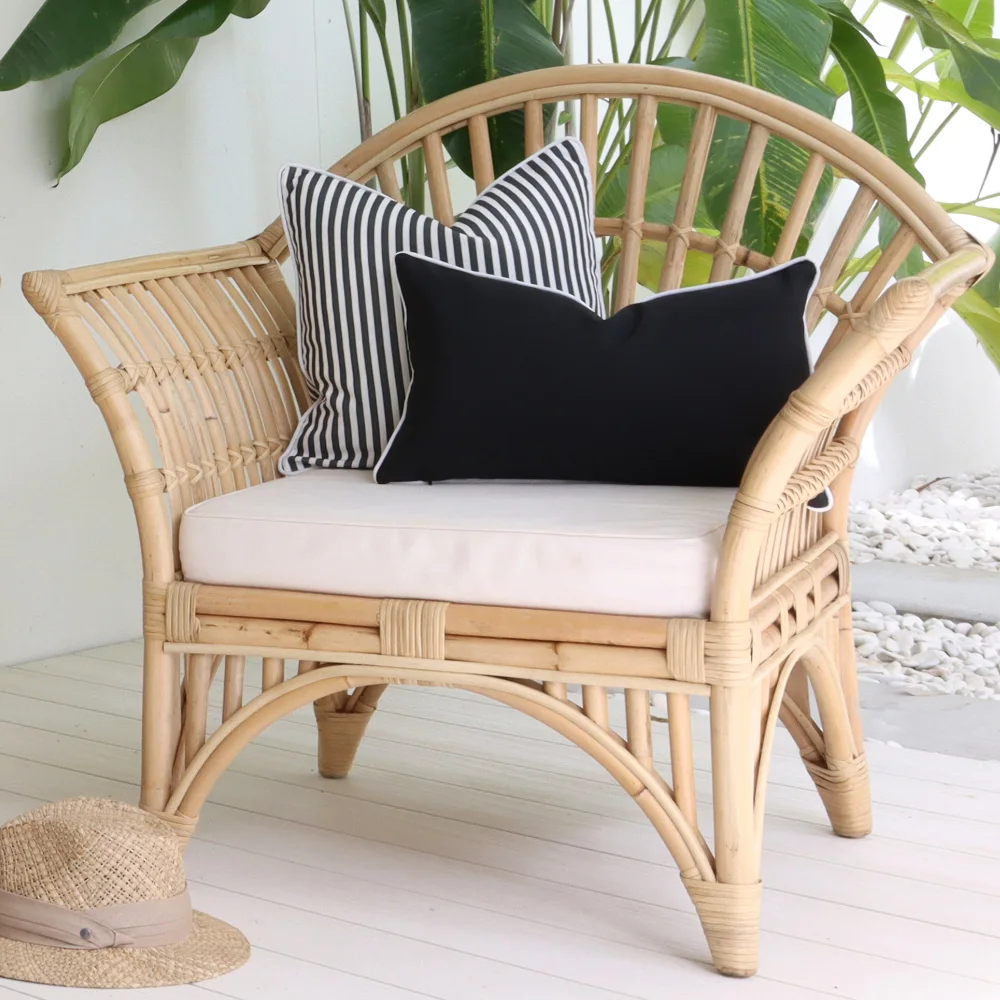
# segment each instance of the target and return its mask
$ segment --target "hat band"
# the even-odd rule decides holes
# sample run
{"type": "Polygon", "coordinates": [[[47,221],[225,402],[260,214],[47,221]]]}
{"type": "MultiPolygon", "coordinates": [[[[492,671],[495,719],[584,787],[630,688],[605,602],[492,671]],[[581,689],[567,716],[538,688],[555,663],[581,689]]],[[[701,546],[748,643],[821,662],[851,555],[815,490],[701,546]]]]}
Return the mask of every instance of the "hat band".
{"type": "Polygon", "coordinates": [[[81,950],[92,950],[117,947],[154,948],[180,943],[189,935],[192,927],[192,913],[189,894],[187,889],[172,898],[151,900],[80,910],[0,890],[0,937],[35,945],[81,950]]]}

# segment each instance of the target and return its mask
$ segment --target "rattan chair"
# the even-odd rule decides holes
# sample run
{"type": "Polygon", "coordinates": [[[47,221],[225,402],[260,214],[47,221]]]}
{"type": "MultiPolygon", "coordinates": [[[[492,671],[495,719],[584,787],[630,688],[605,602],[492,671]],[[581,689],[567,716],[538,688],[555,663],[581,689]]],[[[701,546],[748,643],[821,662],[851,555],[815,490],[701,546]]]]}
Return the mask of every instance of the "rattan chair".
{"type": "Polygon", "coordinates": [[[836,327],[813,376],[792,397],[760,441],[731,509],[720,552],[708,617],[664,619],[410,600],[406,593],[377,598],[203,585],[183,577],[176,540],[182,513],[198,501],[270,481],[309,394],[296,360],[295,308],[279,267],[288,252],[279,221],[255,238],[225,247],[24,276],[24,293],[73,357],[113,436],[138,522],[142,548],[145,639],[141,803],[188,838],[216,781],[246,744],[272,722],[310,702],[315,702],[321,774],[345,776],[381,694],[393,683],[448,685],[487,695],[550,726],[601,763],[634,799],[660,834],[698,911],[716,967],[727,975],[751,976],[758,963],[761,847],[768,765],[779,718],[794,737],[838,835],[855,838],[870,832],[870,797],[858,708],[851,622],[846,506],[861,439],[887,386],[950,303],[985,272],[992,258],[906,174],[855,135],[789,102],[720,78],[667,68],[609,65],[565,67],[501,79],[420,108],[346,155],[332,170],[400,196],[395,163],[410,150],[423,147],[435,217],[454,221],[441,136],[468,124],[478,190],[494,178],[485,116],[523,107],[528,153],[544,144],[543,105],[578,99],[580,134],[595,165],[600,99],[635,100],[634,151],[623,218],[598,218],[597,235],[621,239],[615,308],[633,301],[642,239],[667,243],[660,288],[677,288],[689,248],[713,255],[711,280],[727,279],[738,265],[758,271],[791,258],[827,164],[859,186],[824,259],[807,318],[813,328],[827,310],[836,317],[836,327]],[[746,210],[765,147],[777,136],[809,154],[797,195],[773,257],[749,250],[740,242],[746,210]],[[645,187],[659,101],[696,108],[687,167],[672,225],[644,223],[645,187]],[[691,228],[714,127],[723,115],[751,125],[719,237],[691,228]],[[689,699],[709,696],[715,820],[710,845],[698,823],[689,699]],[[839,278],[873,211],[881,204],[902,225],[848,300],[837,294],[839,278]],[[667,693],[671,773],[657,773],[651,739],[650,692],[667,693]],[[208,690],[219,668],[225,673],[222,724],[208,733],[208,690]],[[916,244],[932,262],[921,274],[886,285],[916,244]],[[243,699],[246,657],[262,657],[261,692],[243,699]],[[609,724],[609,688],[624,689],[625,733],[609,724]],[[831,483],[837,504],[826,513],[811,512],[806,502],[831,483]],[[156,441],[148,441],[130,394],[142,400],[156,441]],[[821,718],[812,718],[810,687],[821,718]]]}

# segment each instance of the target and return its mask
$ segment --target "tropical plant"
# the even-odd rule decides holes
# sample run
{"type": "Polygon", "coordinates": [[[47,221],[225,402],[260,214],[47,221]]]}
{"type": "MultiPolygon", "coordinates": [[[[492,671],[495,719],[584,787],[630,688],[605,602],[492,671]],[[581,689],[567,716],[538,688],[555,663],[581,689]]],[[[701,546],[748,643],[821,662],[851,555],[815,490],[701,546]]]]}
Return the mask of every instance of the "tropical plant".
{"type": "MultiPolygon", "coordinates": [[[[394,0],[341,0],[354,58],[360,135],[372,132],[372,53],[376,51],[395,118],[423,103],[492,78],[564,62],[574,41],[573,25],[585,18],[587,59],[593,61],[597,36],[608,42],[612,60],[681,66],[747,83],[831,117],[840,98],[850,101],[853,130],[923,183],[918,162],[963,109],[1000,132],[1000,43],[994,37],[994,0],[583,0],[394,0]],[[880,47],[866,25],[874,12],[888,6],[900,12],[895,35],[880,47]],[[910,127],[900,93],[914,93],[918,118],[910,127]]],[[[163,94],[178,81],[200,38],[220,28],[230,16],[249,18],[261,13],[270,0],[187,0],[138,40],[107,53],[131,19],[156,0],[47,0],[0,62],[0,91],[86,66],[73,87],[62,175],[76,166],[100,125],[163,94]]],[[[747,215],[743,239],[753,250],[772,252],[806,165],[802,151],[774,137],[768,144],[747,215]]],[[[693,120],[687,108],[663,105],[651,165],[646,214],[650,221],[671,222],[693,120]]],[[[623,211],[634,103],[615,99],[606,103],[601,123],[597,191],[599,214],[613,216],[623,211]]],[[[713,140],[695,224],[706,232],[718,232],[748,126],[721,118],[713,140]]],[[[1000,278],[994,275],[956,305],[1000,365],[1000,278]]],[[[489,129],[497,173],[523,156],[523,122],[518,111],[490,120],[489,129]]],[[[403,162],[403,197],[420,208],[424,201],[424,169],[419,151],[403,162]]],[[[1000,210],[989,203],[999,195],[987,195],[949,209],[1000,223],[1000,210]]],[[[457,169],[471,171],[467,135],[458,131],[447,138],[448,151],[457,169]]],[[[799,245],[807,246],[815,219],[837,180],[826,172],[799,245]]],[[[895,229],[888,213],[874,213],[868,224],[869,238],[885,246],[895,229]]],[[[654,287],[662,245],[644,246],[639,278],[654,287]]],[[[609,239],[603,252],[609,274],[619,248],[609,239]]],[[[687,280],[699,280],[703,263],[692,253],[687,280]]],[[[861,254],[849,271],[862,273],[875,254],[861,254]]],[[[904,271],[921,265],[917,249],[903,266],[904,271]]],[[[566,108],[558,119],[573,129],[572,109],[566,108]]],[[[556,108],[546,108],[550,130],[556,124],[556,108]]],[[[997,141],[983,161],[991,165],[997,141]]]]}

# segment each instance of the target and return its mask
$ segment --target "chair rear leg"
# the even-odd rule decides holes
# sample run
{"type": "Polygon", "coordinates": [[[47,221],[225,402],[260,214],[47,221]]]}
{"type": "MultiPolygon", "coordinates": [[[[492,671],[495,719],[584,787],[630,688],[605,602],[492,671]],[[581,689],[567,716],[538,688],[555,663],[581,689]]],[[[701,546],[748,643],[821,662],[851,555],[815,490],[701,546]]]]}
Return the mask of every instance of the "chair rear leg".
{"type": "Polygon", "coordinates": [[[318,736],[318,770],[321,775],[328,778],[343,778],[349,774],[359,746],[379,700],[388,685],[378,684],[355,689],[351,694],[340,692],[318,699],[314,704],[318,736]]]}

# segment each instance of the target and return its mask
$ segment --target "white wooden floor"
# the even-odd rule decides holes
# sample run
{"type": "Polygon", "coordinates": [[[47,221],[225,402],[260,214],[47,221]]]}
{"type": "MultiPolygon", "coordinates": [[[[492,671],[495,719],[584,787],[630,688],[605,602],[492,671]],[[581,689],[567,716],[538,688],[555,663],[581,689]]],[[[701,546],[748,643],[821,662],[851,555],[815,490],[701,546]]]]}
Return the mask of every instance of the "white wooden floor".
{"type": "MultiPolygon", "coordinates": [[[[861,842],[835,838],[790,740],[780,739],[768,798],[761,971],[752,981],[730,981],[711,972],[699,925],[665,849],[636,806],[591,759],[531,719],[457,691],[392,689],[383,700],[349,780],[321,780],[314,770],[312,717],[308,710],[274,726],[246,751],[216,788],[186,858],[195,904],[241,927],[255,948],[246,968],[204,985],[155,991],[160,1000],[209,1000],[212,994],[236,998],[370,1000],[501,998],[505,1000],[595,1000],[615,997],[765,1000],[945,1000],[1000,998],[1000,763],[972,761],[870,744],[877,834],[861,842]]],[[[0,671],[0,819],[5,820],[41,801],[82,794],[137,798],[140,689],[139,644],[125,644],[0,671]]],[[[0,985],[0,998],[105,998],[108,994],[14,983],[0,985]]],[[[699,777],[707,780],[706,718],[699,717],[699,777]]],[[[661,753],[666,749],[665,727],[657,726],[661,753]]]]}

